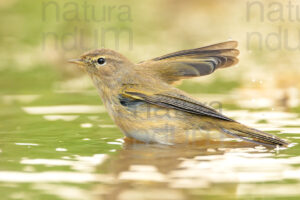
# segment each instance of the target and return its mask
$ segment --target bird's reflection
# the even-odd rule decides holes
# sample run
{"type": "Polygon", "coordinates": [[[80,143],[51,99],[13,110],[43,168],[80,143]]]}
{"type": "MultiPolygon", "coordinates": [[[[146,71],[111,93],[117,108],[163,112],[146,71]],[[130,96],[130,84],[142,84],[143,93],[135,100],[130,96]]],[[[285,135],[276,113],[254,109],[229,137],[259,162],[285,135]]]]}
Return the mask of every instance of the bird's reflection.
{"type": "Polygon", "coordinates": [[[207,155],[220,155],[225,153],[228,149],[235,148],[242,148],[253,147],[254,145],[250,143],[244,142],[239,142],[229,141],[225,142],[203,141],[197,143],[193,143],[188,145],[179,145],[173,146],[154,144],[147,144],[138,142],[134,140],[125,140],[123,147],[123,149],[119,151],[119,155],[116,161],[115,173],[119,173],[123,171],[128,169],[131,165],[148,165],[155,166],[159,172],[163,173],[167,173],[177,168],[180,162],[185,159],[192,158],[196,156],[207,155]],[[117,163],[122,163],[122,165],[118,164],[117,163]]]}
{"type": "MultiPolygon", "coordinates": [[[[101,193],[101,199],[174,199],[190,199],[191,194],[187,192],[189,188],[195,189],[196,188],[200,190],[204,188],[207,190],[210,183],[198,176],[202,172],[198,171],[194,178],[189,175],[183,178],[179,178],[173,173],[182,168],[182,164],[184,161],[191,160],[197,156],[221,156],[229,150],[235,148],[253,148],[253,144],[242,142],[229,141],[227,142],[202,142],[195,144],[170,146],[154,144],[146,144],[131,140],[125,140],[123,147],[116,156],[111,158],[101,169],[105,171],[105,173],[112,174],[116,180],[113,184],[108,186],[102,185],[98,189],[101,193]]],[[[236,189],[236,184],[226,184],[226,192],[234,193],[236,189]]],[[[195,164],[199,165],[200,161],[195,164]]]]}

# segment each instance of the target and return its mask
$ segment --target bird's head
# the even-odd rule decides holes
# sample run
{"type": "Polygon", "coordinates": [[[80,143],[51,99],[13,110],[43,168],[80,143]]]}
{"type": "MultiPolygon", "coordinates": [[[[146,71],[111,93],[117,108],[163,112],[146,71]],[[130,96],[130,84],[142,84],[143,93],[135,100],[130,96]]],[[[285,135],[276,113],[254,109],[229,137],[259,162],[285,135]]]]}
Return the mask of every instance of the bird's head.
{"type": "Polygon", "coordinates": [[[134,64],[129,61],[126,57],[115,51],[108,49],[97,49],[92,51],[91,51],[84,54],[78,59],[69,60],[70,63],[74,63],[78,65],[86,71],[93,79],[97,79],[103,83],[107,81],[111,82],[112,81],[118,80],[127,74],[132,69],[134,64]]]}

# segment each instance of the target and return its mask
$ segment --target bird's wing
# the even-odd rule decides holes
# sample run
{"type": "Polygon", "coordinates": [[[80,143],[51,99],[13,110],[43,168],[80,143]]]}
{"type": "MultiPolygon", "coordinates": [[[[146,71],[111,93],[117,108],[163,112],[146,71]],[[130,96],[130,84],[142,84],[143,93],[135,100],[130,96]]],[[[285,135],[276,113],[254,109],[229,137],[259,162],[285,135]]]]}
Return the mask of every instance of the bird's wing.
{"type": "Polygon", "coordinates": [[[238,62],[237,56],[239,52],[236,48],[238,44],[235,40],[226,42],[200,48],[179,51],[162,56],[146,61],[137,64],[137,67],[153,75],[170,84],[182,79],[190,78],[207,75],[213,73],[216,69],[228,67],[233,65],[238,62]]]}
{"type": "Polygon", "coordinates": [[[150,104],[156,105],[161,107],[170,108],[198,115],[211,117],[220,119],[228,121],[233,121],[233,120],[221,114],[215,110],[185,95],[175,88],[174,91],[163,92],[153,89],[153,91],[149,90],[144,90],[146,89],[140,90],[135,87],[128,87],[122,91],[122,95],[128,98],[137,100],[141,100],[150,104]]]}
{"type": "Polygon", "coordinates": [[[165,92],[164,91],[153,88],[154,92],[146,89],[140,90],[136,87],[129,87],[123,91],[122,95],[133,100],[137,100],[142,101],[162,107],[166,108],[170,108],[197,115],[209,117],[213,119],[220,119],[213,122],[223,133],[242,139],[246,141],[251,142],[262,145],[274,147],[278,146],[286,146],[290,143],[275,136],[243,125],[219,113],[213,109],[204,105],[197,101],[185,95],[177,90],[165,92]]]}

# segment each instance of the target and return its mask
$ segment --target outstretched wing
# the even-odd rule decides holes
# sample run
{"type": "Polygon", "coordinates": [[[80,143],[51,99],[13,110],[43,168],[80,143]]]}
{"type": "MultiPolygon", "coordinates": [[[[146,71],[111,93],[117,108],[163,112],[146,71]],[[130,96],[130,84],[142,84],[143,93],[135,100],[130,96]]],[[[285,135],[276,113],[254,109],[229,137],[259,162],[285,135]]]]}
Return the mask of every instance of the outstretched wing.
{"type": "Polygon", "coordinates": [[[190,78],[207,75],[213,73],[216,69],[221,68],[225,68],[233,65],[238,62],[237,56],[239,52],[236,48],[238,44],[235,40],[226,42],[200,48],[179,51],[162,56],[146,61],[137,64],[137,67],[144,70],[146,74],[147,73],[153,74],[153,75],[170,84],[182,79],[190,78]]]}

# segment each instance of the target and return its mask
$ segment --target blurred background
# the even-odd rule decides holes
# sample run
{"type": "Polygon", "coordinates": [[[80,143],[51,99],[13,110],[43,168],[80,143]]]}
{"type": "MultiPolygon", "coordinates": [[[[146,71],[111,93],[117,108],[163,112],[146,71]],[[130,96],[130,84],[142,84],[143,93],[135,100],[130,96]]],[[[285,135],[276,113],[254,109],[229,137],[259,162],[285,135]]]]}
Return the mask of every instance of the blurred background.
{"type": "Polygon", "coordinates": [[[65,63],[68,59],[77,57],[88,50],[104,47],[114,49],[129,57],[132,61],[137,62],[179,50],[199,47],[229,40],[238,40],[241,53],[239,64],[232,68],[218,71],[211,76],[193,80],[201,83],[197,88],[185,83],[186,87],[191,92],[229,93],[234,89],[239,97],[258,98],[256,102],[260,107],[274,107],[281,105],[293,108],[299,107],[299,78],[298,56],[300,49],[299,22],[297,10],[298,5],[296,1],[269,2],[265,1],[221,1],[217,0],[209,2],[203,1],[162,1],[90,1],[86,2],[76,1],[46,1],[38,2],[12,0],[14,1],[1,1],[0,5],[1,11],[1,87],[2,93],[36,93],[57,90],[72,91],[77,90],[93,90],[93,86],[84,73],[72,65],[65,63]]]}
{"type": "MultiPolygon", "coordinates": [[[[245,185],[228,177],[248,170],[247,166],[231,166],[218,174],[226,184],[213,186],[219,181],[211,178],[202,177],[197,180],[188,179],[185,173],[179,185],[173,181],[179,177],[168,177],[178,164],[178,158],[192,158],[198,154],[193,151],[189,156],[179,153],[171,156],[162,149],[124,146],[121,133],[106,114],[96,90],[87,76],[82,70],[66,61],[72,58],[76,58],[88,50],[105,47],[118,51],[134,62],[141,61],[179,50],[195,48],[229,40],[239,41],[240,59],[239,64],[229,68],[218,70],[209,76],[184,81],[180,88],[192,94],[204,103],[220,102],[223,111],[230,116],[243,122],[269,132],[278,134],[294,143],[298,143],[300,134],[299,120],[300,106],[300,66],[300,1],[227,0],[192,0],[188,1],[176,0],[147,0],[143,1],[123,0],[92,0],[88,1],[66,0],[44,0],[40,1],[0,0],[0,149],[0,192],[5,199],[172,199],[195,199],[199,197],[214,198],[218,195],[222,198],[245,198],[248,194],[273,199],[274,188],[285,188],[274,194],[282,197],[287,194],[292,199],[300,196],[294,189],[299,186],[299,159],[300,151],[298,146],[282,151],[286,159],[279,160],[274,152],[261,156],[262,151],[258,150],[259,157],[248,157],[254,168],[262,163],[266,164],[265,171],[252,171],[257,179],[243,179],[245,183],[264,183],[269,181],[278,185],[264,186],[260,193],[257,189],[260,184],[245,185]],[[153,192],[143,194],[149,187],[135,181],[144,177],[146,183],[151,176],[157,177],[158,187],[151,187],[153,192]],[[164,175],[152,175],[153,168],[130,166],[135,165],[142,166],[157,162],[161,159],[165,161],[164,166],[159,163],[153,164],[155,169],[164,175]],[[143,175],[132,174],[133,180],[120,172],[129,169],[143,175]],[[108,158],[115,160],[112,164],[104,164],[105,168],[99,167],[108,158]],[[132,181],[125,189],[119,179],[132,181]],[[267,164],[275,160],[278,167],[274,168],[267,164]],[[140,160],[135,157],[136,153],[147,159],[140,160]],[[115,170],[118,162],[126,163],[115,170]],[[61,177],[57,182],[50,177],[61,177]],[[120,192],[120,196],[112,195],[116,191],[120,192]],[[149,152],[154,154],[149,161],[149,152]],[[292,180],[292,184],[287,184],[286,180],[292,180]],[[272,169],[275,174],[267,174],[272,169]],[[270,160],[258,160],[264,157],[270,160]],[[174,165],[174,169],[166,166],[174,165]]],[[[232,163],[231,156],[226,159],[216,165],[232,163]]],[[[220,151],[210,150],[210,154],[224,154],[224,149],[220,151]]],[[[208,166],[216,166],[214,161],[208,166]]],[[[244,162],[243,158],[236,163],[244,162]]]]}

